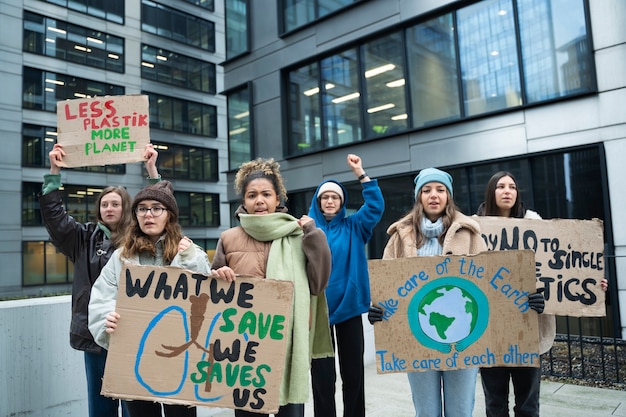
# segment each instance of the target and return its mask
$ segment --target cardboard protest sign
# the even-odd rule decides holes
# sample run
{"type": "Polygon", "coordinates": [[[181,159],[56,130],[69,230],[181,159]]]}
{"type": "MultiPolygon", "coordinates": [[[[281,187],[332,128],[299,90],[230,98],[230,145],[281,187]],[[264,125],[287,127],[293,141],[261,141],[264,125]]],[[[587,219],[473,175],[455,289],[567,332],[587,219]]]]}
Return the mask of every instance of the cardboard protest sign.
{"type": "Polygon", "coordinates": [[[66,154],[63,159],[64,166],[73,167],[116,164],[143,161],[143,153],[145,148],[150,142],[148,97],[144,95],[127,95],[125,96],[108,96],[61,101],[57,102],[57,127],[58,135],[57,142],[62,145],[66,154]]]}
{"type": "Polygon", "coordinates": [[[486,252],[471,256],[435,256],[369,261],[372,301],[384,309],[383,321],[374,324],[377,372],[382,373],[506,366],[537,367],[540,363],[538,351],[538,314],[529,308],[527,295],[535,290],[534,256],[532,251],[486,252]]]}
{"type": "Polygon", "coordinates": [[[102,389],[103,395],[116,398],[145,400],[165,403],[234,408],[239,408],[261,413],[277,412],[292,308],[294,287],[292,282],[246,277],[241,277],[232,283],[176,267],[165,267],[126,265],[120,276],[116,310],[121,316],[116,332],[111,336],[102,389]]]}
{"type": "Polygon", "coordinates": [[[545,313],[572,316],[604,317],[606,313],[605,302],[605,293],[601,287],[601,281],[604,277],[604,250],[603,223],[600,219],[586,220],[557,219],[547,220],[476,216],[472,218],[480,223],[481,231],[489,250],[531,249],[535,252],[538,286],[545,288],[544,295],[546,302],[545,313]]]}

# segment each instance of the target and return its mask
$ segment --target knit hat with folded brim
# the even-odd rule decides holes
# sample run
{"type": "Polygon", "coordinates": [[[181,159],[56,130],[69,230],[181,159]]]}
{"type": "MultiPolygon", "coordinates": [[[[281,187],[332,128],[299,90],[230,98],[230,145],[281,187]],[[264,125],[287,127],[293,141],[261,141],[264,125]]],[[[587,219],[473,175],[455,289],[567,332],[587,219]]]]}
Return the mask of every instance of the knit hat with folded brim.
{"type": "Polygon", "coordinates": [[[343,204],[344,198],[344,194],[342,189],[340,185],[332,181],[328,181],[320,186],[317,193],[317,198],[321,198],[322,194],[329,191],[338,194],[341,200],[341,204],[343,204]]]}
{"type": "Polygon", "coordinates": [[[415,199],[417,199],[419,192],[424,185],[430,182],[437,182],[443,184],[448,190],[451,196],[453,196],[453,191],[452,184],[453,180],[450,174],[444,171],[440,170],[436,168],[428,168],[421,170],[419,174],[415,177],[414,181],[415,185],[414,194],[415,199]]]}
{"type": "Polygon", "coordinates": [[[170,181],[161,181],[155,184],[150,185],[142,189],[134,198],[132,206],[132,211],[134,212],[141,201],[150,200],[154,200],[163,204],[170,212],[175,213],[178,217],[179,211],[177,203],[173,193],[173,187],[170,181]]]}

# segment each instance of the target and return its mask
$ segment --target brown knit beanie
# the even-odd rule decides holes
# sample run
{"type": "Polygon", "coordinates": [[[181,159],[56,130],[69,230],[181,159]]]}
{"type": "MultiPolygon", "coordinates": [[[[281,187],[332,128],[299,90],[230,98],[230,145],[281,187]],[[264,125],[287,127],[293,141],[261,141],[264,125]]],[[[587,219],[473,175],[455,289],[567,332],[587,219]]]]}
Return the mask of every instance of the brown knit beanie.
{"type": "Polygon", "coordinates": [[[177,203],[173,193],[173,187],[170,181],[164,180],[144,188],[135,196],[132,206],[132,210],[134,213],[140,201],[149,200],[154,200],[163,204],[170,212],[175,213],[178,218],[179,212],[177,203]]]}

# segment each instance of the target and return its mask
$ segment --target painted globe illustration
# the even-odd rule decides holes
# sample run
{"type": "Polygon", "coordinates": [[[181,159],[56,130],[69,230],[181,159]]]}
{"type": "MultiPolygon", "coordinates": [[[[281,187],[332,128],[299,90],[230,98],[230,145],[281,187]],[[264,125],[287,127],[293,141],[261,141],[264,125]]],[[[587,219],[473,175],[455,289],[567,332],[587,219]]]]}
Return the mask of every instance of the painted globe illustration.
{"type": "Polygon", "coordinates": [[[451,285],[443,285],[429,290],[419,302],[417,310],[419,326],[425,335],[436,342],[450,344],[466,338],[474,331],[477,322],[479,306],[475,298],[467,291],[459,286],[451,285]]]}

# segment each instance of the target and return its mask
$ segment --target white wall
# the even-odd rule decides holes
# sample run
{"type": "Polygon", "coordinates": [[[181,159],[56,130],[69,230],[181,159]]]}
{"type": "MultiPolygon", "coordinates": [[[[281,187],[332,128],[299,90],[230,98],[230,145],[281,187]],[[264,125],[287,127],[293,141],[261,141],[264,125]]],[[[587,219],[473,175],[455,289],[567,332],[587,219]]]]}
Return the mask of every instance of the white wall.
{"type": "Polygon", "coordinates": [[[42,298],[0,302],[0,417],[12,416],[47,417],[68,416],[87,417],[86,384],[83,356],[82,352],[74,351],[69,344],[70,296],[42,298]]]}
{"type": "MultiPolygon", "coordinates": [[[[71,313],[70,308],[71,300],[70,296],[60,296],[0,302],[0,417],[19,416],[40,417],[87,417],[87,393],[83,353],[72,349],[69,344],[69,325],[71,313]]],[[[375,362],[373,329],[364,314],[363,318],[365,337],[365,363],[375,362]]],[[[218,413],[224,409],[214,408],[198,408],[198,417],[207,417],[218,413]]]]}

